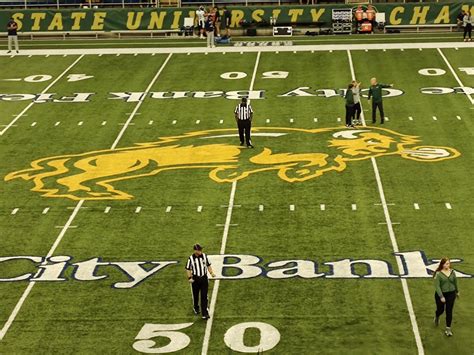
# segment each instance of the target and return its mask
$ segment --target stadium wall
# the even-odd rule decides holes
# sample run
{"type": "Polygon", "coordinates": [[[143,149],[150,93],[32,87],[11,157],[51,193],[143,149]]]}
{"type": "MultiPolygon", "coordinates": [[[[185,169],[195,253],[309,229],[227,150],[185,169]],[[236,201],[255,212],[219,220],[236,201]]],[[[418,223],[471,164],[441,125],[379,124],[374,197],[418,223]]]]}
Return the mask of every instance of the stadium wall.
{"type": "MultiPolygon", "coordinates": [[[[159,30],[178,29],[182,27],[185,17],[194,17],[195,10],[190,8],[148,8],[144,9],[96,9],[40,10],[0,10],[0,22],[6,24],[9,18],[13,17],[19,25],[19,32],[33,32],[96,31],[159,30]]],[[[268,26],[272,17],[277,19],[277,24],[312,25],[330,26],[332,9],[337,8],[346,8],[350,5],[320,5],[318,6],[245,6],[228,7],[232,14],[231,28],[236,28],[248,26],[268,26]]],[[[474,13],[474,1],[457,2],[410,4],[382,4],[374,6],[376,12],[386,13],[386,25],[393,25],[454,24],[461,9],[470,10],[474,13]]]]}

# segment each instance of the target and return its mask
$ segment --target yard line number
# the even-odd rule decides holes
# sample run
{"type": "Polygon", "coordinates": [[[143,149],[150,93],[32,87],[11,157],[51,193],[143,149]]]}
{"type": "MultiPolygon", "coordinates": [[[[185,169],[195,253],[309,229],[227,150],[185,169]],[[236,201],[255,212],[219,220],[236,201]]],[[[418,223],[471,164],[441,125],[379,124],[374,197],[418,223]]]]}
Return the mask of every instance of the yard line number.
{"type": "MultiPolygon", "coordinates": [[[[136,351],[149,354],[164,353],[171,353],[185,349],[191,342],[190,337],[181,330],[191,327],[194,323],[166,324],[159,324],[145,323],[135,338],[135,341],[132,346],[136,351]],[[167,345],[157,346],[156,338],[163,338],[168,339],[167,345]]],[[[259,353],[273,349],[280,342],[280,333],[275,327],[267,323],[259,322],[245,322],[236,324],[229,328],[224,335],[224,342],[231,350],[243,353],[259,353]],[[244,339],[246,331],[250,329],[256,329],[260,334],[260,338],[258,344],[251,346],[245,344],[244,339]]],[[[163,341],[158,342],[163,344],[163,341]]]]}

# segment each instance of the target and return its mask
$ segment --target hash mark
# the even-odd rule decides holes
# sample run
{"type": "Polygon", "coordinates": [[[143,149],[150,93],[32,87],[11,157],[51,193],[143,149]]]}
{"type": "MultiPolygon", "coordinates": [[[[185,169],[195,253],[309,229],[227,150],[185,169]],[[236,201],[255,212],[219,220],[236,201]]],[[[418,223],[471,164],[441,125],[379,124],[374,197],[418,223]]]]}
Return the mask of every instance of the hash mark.
{"type": "Polygon", "coordinates": [[[445,203],[446,208],[448,209],[452,209],[452,205],[449,203],[445,203]]]}
{"type": "Polygon", "coordinates": [[[337,119],[338,122],[341,122],[341,118],[339,116],[337,119]]]}
{"type": "Polygon", "coordinates": [[[260,212],[264,210],[264,205],[259,205],[259,210],[260,212]]]}
{"type": "Polygon", "coordinates": [[[11,213],[11,215],[15,215],[19,210],[19,208],[14,208],[11,213]]]}
{"type": "Polygon", "coordinates": [[[178,121],[174,120],[173,119],[172,124],[176,124],[177,122],[178,121]]]}
{"type": "Polygon", "coordinates": [[[136,207],[135,212],[136,213],[140,213],[140,212],[142,208],[143,207],[140,206],[136,207]]]}
{"type": "Polygon", "coordinates": [[[197,208],[197,212],[202,212],[202,208],[204,208],[202,206],[198,206],[197,208]]]}
{"type": "Polygon", "coordinates": [[[32,127],[33,127],[38,123],[36,121],[32,123],[31,126],[32,127]]]}
{"type": "Polygon", "coordinates": [[[200,120],[196,120],[196,124],[199,124],[200,122],[200,120]]]}
{"type": "Polygon", "coordinates": [[[60,121],[57,121],[55,124],[55,126],[58,126],[60,123],[60,121]]]}
{"type": "Polygon", "coordinates": [[[461,120],[461,117],[460,116],[456,116],[457,119],[460,120],[461,120]]]}
{"type": "Polygon", "coordinates": [[[404,49],[402,48],[399,50],[404,51],[404,49]]]}
{"type": "Polygon", "coordinates": [[[218,122],[221,124],[223,124],[224,121],[222,119],[218,122]]]}
{"type": "Polygon", "coordinates": [[[171,211],[172,207],[173,206],[167,206],[166,211],[167,213],[171,211]]]}
{"type": "Polygon", "coordinates": [[[134,53],[134,56],[137,56],[138,54],[139,53],[134,53]]]}
{"type": "Polygon", "coordinates": [[[294,121],[294,119],[292,117],[290,120],[290,123],[293,123],[294,121]]]}
{"type": "Polygon", "coordinates": [[[437,117],[436,116],[431,117],[434,118],[432,119],[436,121],[437,119],[437,117]]]}
{"type": "Polygon", "coordinates": [[[320,204],[320,208],[323,212],[325,209],[325,204],[320,204]]]}
{"type": "Polygon", "coordinates": [[[104,211],[105,214],[106,212],[106,214],[110,212],[111,208],[110,206],[107,206],[104,211]]]}
{"type": "Polygon", "coordinates": [[[420,208],[418,203],[414,203],[414,208],[415,210],[419,210],[420,208]]]}
{"type": "Polygon", "coordinates": [[[50,208],[48,207],[47,207],[43,209],[42,214],[47,214],[50,208]]]}
{"type": "Polygon", "coordinates": [[[155,53],[150,54],[153,56],[154,56],[157,54],[155,53]]]}
{"type": "Polygon", "coordinates": [[[83,121],[79,121],[78,124],[78,126],[82,126],[83,125],[83,121]]]}
{"type": "Polygon", "coordinates": [[[153,124],[153,120],[150,120],[148,124],[151,125],[153,124]]]}
{"type": "Polygon", "coordinates": [[[411,116],[410,116],[407,118],[411,121],[413,121],[413,117],[411,116]]]}
{"type": "Polygon", "coordinates": [[[352,204],[351,207],[353,211],[356,211],[357,209],[357,205],[356,204],[352,204]]]}
{"type": "Polygon", "coordinates": [[[313,120],[314,122],[318,122],[318,118],[314,118],[313,120]]]}
{"type": "Polygon", "coordinates": [[[270,123],[270,119],[266,119],[266,123],[270,123]]]}
{"type": "Polygon", "coordinates": [[[106,125],[107,121],[103,121],[101,125],[103,126],[106,125]]]}
{"type": "Polygon", "coordinates": [[[293,204],[289,206],[290,211],[294,211],[295,209],[295,204],[294,206],[293,204]]]}

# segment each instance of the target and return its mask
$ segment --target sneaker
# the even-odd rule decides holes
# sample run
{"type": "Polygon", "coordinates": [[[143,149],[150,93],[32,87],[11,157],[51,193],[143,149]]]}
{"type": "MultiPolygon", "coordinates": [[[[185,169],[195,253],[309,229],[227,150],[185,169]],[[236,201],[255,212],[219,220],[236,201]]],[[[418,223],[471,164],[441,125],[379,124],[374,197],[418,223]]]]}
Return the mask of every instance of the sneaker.
{"type": "Polygon", "coordinates": [[[197,309],[193,307],[193,311],[195,315],[196,315],[200,314],[200,310],[198,307],[197,309]]]}
{"type": "Polygon", "coordinates": [[[435,316],[434,319],[434,325],[437,327],[439,324],[439,317],[435,316]]]}
{"type": "Polygon", "coordinates": [[[384,124],[384,120],[383,121],[382,119],[381,124],[384,124]]]}
{"type": "Polygon", "coordinates": [[[207,315],[202,315],[202,319],[205,320],[209,319],[210,318],[209,314],[205,314],[207,315]]]}
{"type": "Polygon", "coordinates": [[[19,52],[17,49],[16,53],[18,54],[19,52]]]}
{"type": "Polygon", "coordinates": [[[244,144],[244,142],[240,142],[240,146],[243,146],[244,144]]]}
{"type": "Polygon", "coordinates": [[[445,334],[447,336],[449,337],[454,335],[453,334],[450,327],[446,327],[445,334]]]}
{"type": "Polygon", "coordinates": [[[254,148],[254,146],[250,144],[246,146],[248,147],[246,148],[254,148]]]}
{"type": "Polygon", "coordinates": [[[8,49],[7,54],[11,53],[11,50],[9,50],[8,49]]]}

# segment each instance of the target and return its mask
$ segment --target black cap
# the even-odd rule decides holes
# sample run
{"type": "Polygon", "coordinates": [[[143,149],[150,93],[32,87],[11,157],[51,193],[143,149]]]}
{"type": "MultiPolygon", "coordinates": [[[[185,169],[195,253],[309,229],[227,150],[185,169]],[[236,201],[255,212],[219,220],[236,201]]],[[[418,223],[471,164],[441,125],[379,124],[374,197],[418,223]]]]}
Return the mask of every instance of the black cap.
{"type": "Polygon", "coordinates": [[[203,248],[202,247],[200,244],[196,243],[193,247],[193,251],[194,250],[202,251],[203,248]]]}

